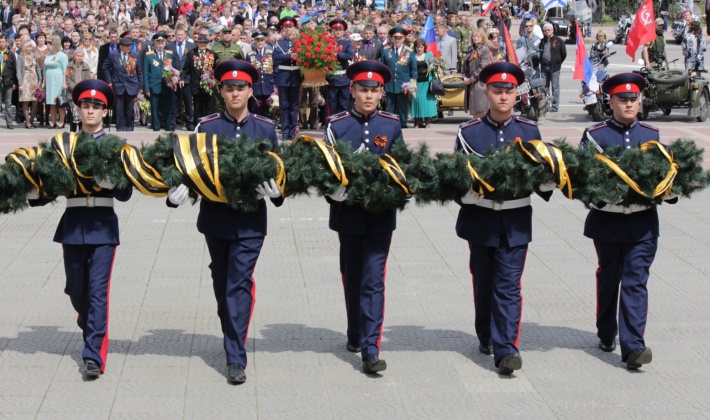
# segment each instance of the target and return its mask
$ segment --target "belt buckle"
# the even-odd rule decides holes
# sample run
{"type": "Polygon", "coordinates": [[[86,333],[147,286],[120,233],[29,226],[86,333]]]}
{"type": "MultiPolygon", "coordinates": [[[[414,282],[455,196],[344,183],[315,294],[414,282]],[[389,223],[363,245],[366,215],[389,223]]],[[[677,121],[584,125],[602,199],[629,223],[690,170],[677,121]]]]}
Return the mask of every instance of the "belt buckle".
{"type": "Polygon", "coordinates": [[[491,205],[491,209],[495,211],[502,211],[504,206],[504,202],[501,202],[493,201],[491,205]]]}
{"type": "Polygon", "coordinates": [[[95,206],[95,198],[97,197],[91,196],[86,196],[86,207],[89,208],[94,208],[95,206]]]}

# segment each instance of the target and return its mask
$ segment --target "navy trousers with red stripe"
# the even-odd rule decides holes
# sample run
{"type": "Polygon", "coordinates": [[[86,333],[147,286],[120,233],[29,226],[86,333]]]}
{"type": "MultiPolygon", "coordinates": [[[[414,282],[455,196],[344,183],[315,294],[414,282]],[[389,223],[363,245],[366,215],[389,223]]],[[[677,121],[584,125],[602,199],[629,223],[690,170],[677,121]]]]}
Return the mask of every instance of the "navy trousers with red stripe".
{"type": "Polygon", "coordinates": [[[284,86],[278,86],[279,105],[281,120],[281,127],[282,137],[285,139],[294,139],[298,134],[298,102],[300,90],[300,87],[284,86]]]}
{"type": "Polygon", "coordinates": [[[255,284],[253,278],[253,274],[265,237],[258,237],[235,239],[224,239],[205,236],[211,259],[210,268],[213,281],[213,286],[224,339],[224,347],[226,354],[227,364],[235,363],[247,367],[247,357],[246,344],[248,336],[248,330],[255,301],[255,284]]]}
{"type": "Polygon", "coordinates": [[[348,325],[347,336],[349,343],[360,344],[363,361],[370,354],[379,355],[384,317],[386,264],[392,237],[392,232],[387,232],[360,236],[350,235],[339,233],[340,249],[340,265],[344,289],[348,325]]]}
{"type": "Polygon", "coordinates": [[[598,257],[597,282],[597,334],[600,340],[607,342],[614,340],[618,331],[622,358],[624,361],[629,353],[636,349],[645,348],[644,334],[646,325],[648,308],[648,297],[647,284],[650,268],[657,250],[658,238],[631,243],[614,243],[595,240],[594,243],[598,257]],[[619,309],[618,326],[617,323],[617,305],[619,309]]]}
{"type": "Polygon", "coordinates": [[[475,329],[480,342],[484,344],[492,344],[496,366],[506,354],[517,353],[523,302],[521,291],[521,281],[528,248],[528,244],[512,247],[503,241],[499,247],[491,247],[476,245],[469,241],[470,253],[470,268],[473,278],[473,285],[475,309],[475,329]]]}
{"type": "Polygon", "coordinates": [[[70,296],[71,304],[78,313],[77,324],[83,331],[84,348],[82,354],[83,359],[93,359],[98,363],[102,372],[104,372],[109,343],[108,338],[109,297],[111,275],[116,249],[116,245],[68,245],[64,244],[63,251],[66,279],[65,293],[70,296]]]}

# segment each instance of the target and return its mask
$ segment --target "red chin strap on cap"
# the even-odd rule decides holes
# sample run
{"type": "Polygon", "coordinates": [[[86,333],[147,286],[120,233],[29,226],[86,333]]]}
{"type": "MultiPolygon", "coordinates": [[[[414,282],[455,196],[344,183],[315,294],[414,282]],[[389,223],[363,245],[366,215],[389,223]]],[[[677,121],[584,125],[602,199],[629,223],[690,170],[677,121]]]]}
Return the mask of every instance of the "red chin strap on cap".
{"type": "Polygon", "coordinates": [[[226,71],[222,76],[220,82],[234,81],[244,81],[250,84],[254,84],[252,78],[247,71],[243,71],[234,70],[230,71],[226,71]]]}
{"type": "Polygon", "coordinates": [[[625,93],[635,93],[640,94],[640,90],[638,86],[634,83],[621,83],[609,89],[609,95],[612,96],[616,94],[625,93]]]}
{"type": "Polygon", "coordinates": [[[352,82],[365,81],[369,81],[378,82],[384,85],[384,79],[379,73],[375,72],[361,72],[356,75],[352,78],[352,82]]]}
{"type": "Polygon", "coordinates": [[[106,97],[101,91],[93,89],[88,89],[81,93],[78,99],[80,102],[85,99],[97,100],[103,103],[106,108],[108,106],[108,102],[106,97]]]}
{"type": "Polygon", "coordinates": [[[486,80],[486,84],[497,83],[495,82],[502,83],[510,83],[518,87],[518,82],[515,76],[511,73],[501,72],[502,73],[497,73],[491,76],[486,80]]]}

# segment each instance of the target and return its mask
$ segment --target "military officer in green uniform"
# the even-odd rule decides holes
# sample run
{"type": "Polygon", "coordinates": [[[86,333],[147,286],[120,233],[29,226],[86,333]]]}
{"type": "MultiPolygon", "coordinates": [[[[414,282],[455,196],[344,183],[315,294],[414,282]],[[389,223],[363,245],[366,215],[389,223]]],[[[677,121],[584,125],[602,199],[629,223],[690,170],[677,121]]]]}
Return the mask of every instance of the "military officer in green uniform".
{"type": "Polygon", "coordinates": [[[160,131],[162,121],[162,125],[166,130],[170,130],[171,102],[172,92],[163,79],[163,70],[167,63],[172,61],[172,52],[165,49],[167,38],[166,33],[159,33],[152,36],[153,46],[153,50],[146,52],[144,60],[143,75],[145,95],[149,98],[151,110],[153,131],[160,131]]]}
{"type": "Polygon", "coordinates": [[[391,80],[385,84],[385,90],[387,98],[387,108],[388,112],[399,116],[401,128],[407,129],[409,98],[401,88],[404,83],[416,84],[417,70],[415,53],[411,48],[404,45],[404,39],[406,32],[403,27],[397,26],[389,31],[389,34],[392,39],[392,45],[388,45],[384,47],[381,60],[390,70],[393,76],[391,80]]]}
{"type": "MultiPolygon", "coordinates": [[[[228,27],[224,27],[221,32],[221,40],[215,42],[212,49],[216,56],[216,60],[215,67],[225,61],[235,59],[244,60],[245,56],[240,46],[236,42],[232,42],[233,35],[232,30],[228,27]]],[[[224,100],[220,95],[216,95],[215,109],[218,113],[224,110],[224,100]]]]}

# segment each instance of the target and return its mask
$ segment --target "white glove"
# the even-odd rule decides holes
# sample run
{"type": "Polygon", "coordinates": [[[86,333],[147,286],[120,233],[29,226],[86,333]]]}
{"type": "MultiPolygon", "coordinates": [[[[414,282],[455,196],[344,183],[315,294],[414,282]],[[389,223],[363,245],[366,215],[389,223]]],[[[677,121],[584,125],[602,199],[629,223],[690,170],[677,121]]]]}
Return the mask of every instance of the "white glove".
{"type": "Polygon", "coordinates": [[[35,200],[40,198],[39,194],[35,188],[32,188],[26,195],[26,199],[29,200],[35,200]]]}
{"type": "Polygon", "coordinates": [[[461,197],[461,202],[464,204],[475,204],[479,202],[479,201],[483,199],[483,195],[479,194],[476,193],[470,190],[465,194],[465,195],[461,197]]]}
{"type": "Polygon", "coordinates": [[[339,186],[333,193],[328,195],[332,200],[338,202],[342,202],[346,200],[348,196],[346,192],[346,187],[344,186],[339,186]]]}
{"type": "Polygon", "coordinates": [[[188,201],[189,195],[189,189],[185,184],[181,184],[176,187],[171,187],[168,192],[168,200],[173,204],[179,206],[184,204],[188,201]]]}
{"type": "Polygon", "coordinates": [[[109,180],[105,179],[100,179],[102,180],[97,180],[96,182],[99,187],[103,189],[114,189],[116,185],[109,180]]]}
{"type": "Polygon", "coordinates": [[[679,198],[679,195],[672,193],[669,194],[663,198],[663,200],[668,201],[678,198],[679,198]]]}
{"type": "Polygon", "coordinates": [[[553,191],[556,187],[556,183],[552,181],[548,182],[547,182],[540,184],[539,189],[542,192],[546,192],[553,191]]]}
{"type": "Polygon", "coordinates": [[[277,186],[273,178],[271,178],[268,182],[266,181],[261,185],[260,185],[255,189],[257,193],[257,201],[265,197],[274,198],[282,197],[280,196],[282,195],[281,191],[277,186]]]}

